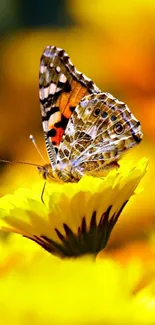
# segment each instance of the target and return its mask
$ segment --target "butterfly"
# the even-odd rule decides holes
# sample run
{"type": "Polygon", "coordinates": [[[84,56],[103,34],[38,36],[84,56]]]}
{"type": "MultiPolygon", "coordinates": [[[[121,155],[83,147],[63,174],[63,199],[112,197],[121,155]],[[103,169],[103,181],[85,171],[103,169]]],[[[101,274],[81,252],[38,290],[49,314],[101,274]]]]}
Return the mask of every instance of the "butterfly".
{"type": "Polygon", "coordinates": [[[52,46],[47,46],[42,54],[40,62],[39,85],[39,93],[43,128],[47,152],[49,157],[50,163],[38,168],[41,174],[44,179],[66,182],[77,182],[84,174],[97,175],[100,171],[119,166],[118,161],[121,154],[141,141],[143,136],[140,123],[133,115],[125,103],[117,99],[107,92],[103,92],[97,87],[93,81],[77,70],[70,60],[68,54],[62,49],[52,46]]]}

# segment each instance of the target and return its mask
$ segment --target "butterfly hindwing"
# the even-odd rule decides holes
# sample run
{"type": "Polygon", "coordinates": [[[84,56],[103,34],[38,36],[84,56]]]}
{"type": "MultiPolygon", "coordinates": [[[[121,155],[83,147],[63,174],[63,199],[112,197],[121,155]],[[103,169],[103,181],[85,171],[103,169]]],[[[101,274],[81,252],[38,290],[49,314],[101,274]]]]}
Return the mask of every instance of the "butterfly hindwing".
{"type": "Polygon", "coordinates": [[[40,68],[39,83],[40,91],[39,89],[41,107],[43,128],[45,136],[46,142],[47,147],[49,152],[52,145],[56,148],[58,148],[67,125],[68,121],[76,107],[79,103],[82,98],[89,94],[94,93],[99,93],[100,91],[98,87],[88,78],[83,74],[76,70],[74,66],[71,62],[66,52],[63,50],[54,46],[47,46],[42,55],[40,63],[40,68]]]}
{"type": "Polygon", "coordinates": [[[105,168],[105,166],[115,163],[120,158],[120,154],[128,148],[134,146],[136,141],[135,135],[139,126],[139,122],[134,117],[126,105],[118,100],[108,93],[101,93],[99,94],[95,94],[89,95],[81,100],[70,119],[58,151],[57,159],[63,164],[70,163],[73,168],[80,170],[82,174],[105,168]]]}

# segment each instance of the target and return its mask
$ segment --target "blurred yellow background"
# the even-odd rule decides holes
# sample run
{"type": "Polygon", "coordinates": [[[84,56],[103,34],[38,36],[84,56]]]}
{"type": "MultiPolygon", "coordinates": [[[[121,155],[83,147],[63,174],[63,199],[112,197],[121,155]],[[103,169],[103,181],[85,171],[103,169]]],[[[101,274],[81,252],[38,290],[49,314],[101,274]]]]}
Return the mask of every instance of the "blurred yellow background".
{"type": "MultiPolygon", "coordinates": [[[[48,45],[55,45],[65,49],[75,66],[89,77],[104,91],[110,92],[116,97],[127,103],[135,116],[141,121],[144,138],[143,142],[136,148],[131,150],[124,158],[127,163],[131,160],[136,162],[140,157],[147,156],[150,162],[148,172],[139,188],[144,188],[143,192],[132,199],[122,214],[112,234],[109,245],[113,246],[122,242],[127,242],[134,239],[138,240],[146,237],[154,227],[155,223],[155,2],[151,0],[110,1],[100,0],[69,0],[33,0],[29,1],[19,0],[2,0],[0,4],[0,117],[1,124],[0,129],[0,159],[27,161],[35,163],[43,163],[29,139],[29,135],[32,134],[46,159],[46,154],[41,122],[38,91],[38,80],[39,62],[42,51],[48,45]]],[[[1,181],[0,194],[3,195],[14,190],[19,186],[28,186],[40,179],[35,167],[18,165],[0,164],[1,181]]]]}

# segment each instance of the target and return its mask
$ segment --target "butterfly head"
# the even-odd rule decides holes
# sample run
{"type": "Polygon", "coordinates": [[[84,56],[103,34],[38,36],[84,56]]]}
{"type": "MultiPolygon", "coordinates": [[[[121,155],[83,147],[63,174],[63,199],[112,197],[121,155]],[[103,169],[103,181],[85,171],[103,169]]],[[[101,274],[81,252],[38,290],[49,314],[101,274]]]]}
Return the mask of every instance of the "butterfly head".
{"type": "Polygon", "coordinates": [[[43,179],[49,181],[54,180],[52,181],[56,180],[56,178],[53,170],[52,169],[51,164],[46,164],[42,166],[38,166],[37,168],[40,175],[43,179]]]}
{"type": "Polygon", "coordinates": [[[41,177],[45,180],[50,181],[48,182],[53,181],[61,183],[68,182],[76,182],[81,178],[77,177],[80,175],[76,175],[76,177],[71,175],[70,171],[71,166],[70,165],[62,164],[55,166],[52,168],[51,164],[46,164],[42,166],[38,166],[37,168],[41,177]],[[63,165],[63,169],[62,171],[62,167],[63,165]],[[60,167],[61,165],[61,169],[60,167]]]}

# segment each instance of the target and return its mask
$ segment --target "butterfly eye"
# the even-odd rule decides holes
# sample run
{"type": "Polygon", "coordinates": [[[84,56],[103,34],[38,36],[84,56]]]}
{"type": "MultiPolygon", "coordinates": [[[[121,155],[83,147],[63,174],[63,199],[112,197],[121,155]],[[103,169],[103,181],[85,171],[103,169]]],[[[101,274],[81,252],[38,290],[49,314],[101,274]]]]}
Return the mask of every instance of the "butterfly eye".
{"type": "Polygon", "coordinates": [[[121,134],[122,133],[124,129],[121,123],[118,123],[114,125],[114,132],[117,134],[121,134]]]}
{"type": "Polygon", "coordinates": [[[96,108],[93,114],[96,118],[100,113],[100,109],[98,108],[96,108]]]}

